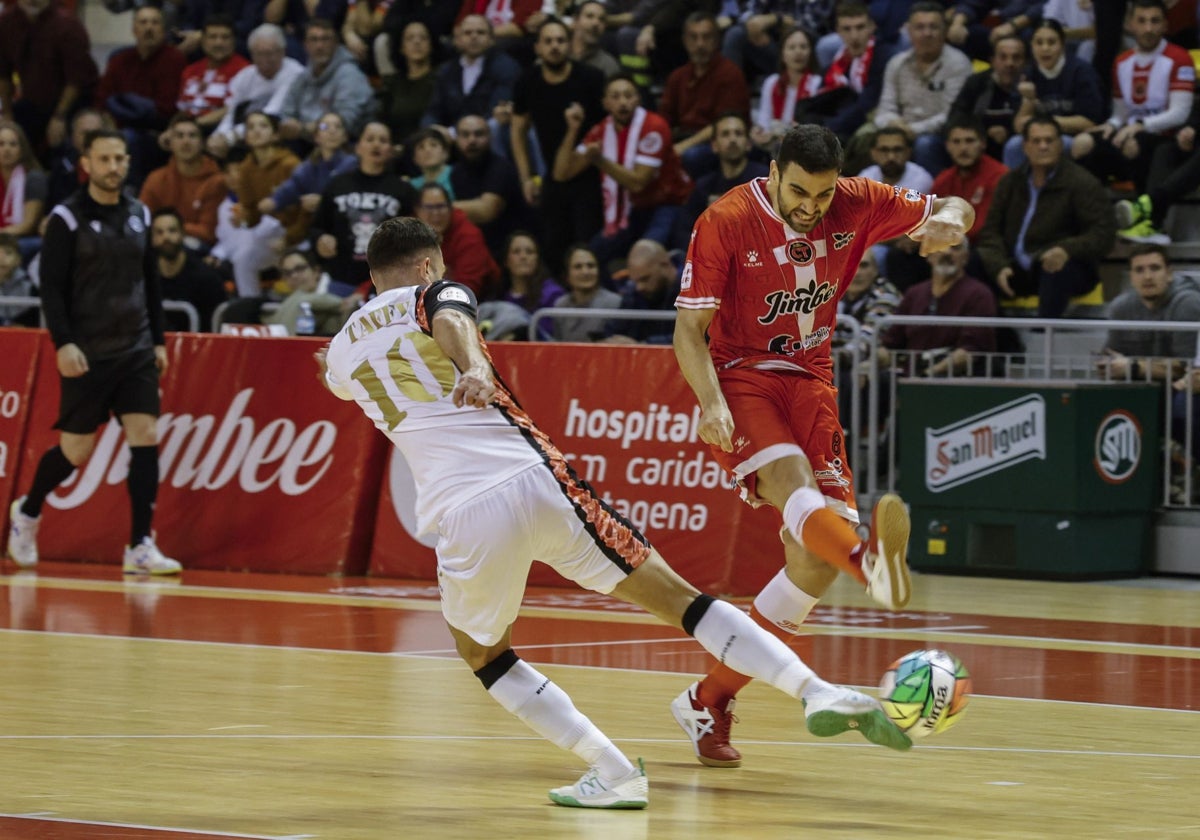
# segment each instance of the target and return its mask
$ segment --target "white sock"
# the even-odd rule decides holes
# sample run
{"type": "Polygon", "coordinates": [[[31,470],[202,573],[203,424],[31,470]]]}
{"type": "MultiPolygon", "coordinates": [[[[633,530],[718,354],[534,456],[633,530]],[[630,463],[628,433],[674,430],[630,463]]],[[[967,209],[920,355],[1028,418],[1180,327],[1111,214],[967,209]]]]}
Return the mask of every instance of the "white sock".
{"type": "Polygon", "coordinates": [[[747,615],[729,603],[714,599],[695,627],[694,637],[723,664],[735,671],[765,682],[797,699],[811,692],[828,686],[781,641],[759,626],[747,615]]]}
{"type": "Polygon", "coordinates": [[[756,597],[753,605],[762,616],[783,630],[794,635],[799,634],[803,623],[819,599],[807,593],[795,585],[787,576],[785,571],[781,570],[760,592],[756,597]]]}
{"type": "Polygon", "coordinates": [[[800,487],[791,494],[785,503],[782,514],[784,523],[793,537],[800,545],[804,545],[801,535],[802,528],[809,515],[813,512],[826,506],[826,498],[817,488],[809,487],[800,487]]]}
{"type": "Polygon", "coordinates": [[[592,767],[596,767],[603,778],[611,780],[620,778],[632,772],[633,766],[608,738],[584,715],[577,710],[567,694],[526,662],[518,659],[512,667],[489,687],[488,691],[501,706],[521,720],[534,731],[559,747],[572,751],[592,767]]]}

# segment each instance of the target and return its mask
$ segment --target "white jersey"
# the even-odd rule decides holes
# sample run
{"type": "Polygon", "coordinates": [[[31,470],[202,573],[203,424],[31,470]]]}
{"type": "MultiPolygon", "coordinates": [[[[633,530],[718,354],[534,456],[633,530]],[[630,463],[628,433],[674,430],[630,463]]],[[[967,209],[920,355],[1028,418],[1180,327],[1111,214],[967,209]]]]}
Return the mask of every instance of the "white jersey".
{"type": "Polygon", "coordinates": [[[418,526],[422,533],[435,531],[441,518],[471,499],[499,485],[524,470],[561,456],[498,382],[495,402],[486,408],[456,407],[450,397],[461,373],[431,337],[432,314],[441,307],[452,307],[475,316],[475,298],[464,285],[441,281],[429,286],[409,286],[387,291],[357,310],[331,343],[327,357],[327,382],[341,399],[353,399],[406,458],[416,481],[418,526]]]}

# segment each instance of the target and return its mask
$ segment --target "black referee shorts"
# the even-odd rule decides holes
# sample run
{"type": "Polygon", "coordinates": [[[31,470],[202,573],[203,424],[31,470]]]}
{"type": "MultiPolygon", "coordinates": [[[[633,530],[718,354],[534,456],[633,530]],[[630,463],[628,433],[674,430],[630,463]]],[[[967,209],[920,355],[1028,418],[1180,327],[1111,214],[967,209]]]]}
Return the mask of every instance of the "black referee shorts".
{"type": "Polygon", "coordinates": [[[159,379],[153,349],[111,359],[89,361],[89,371],[81,377],[60,377],[61,391],[59,417],[53,428],[64,432],[76,434],[92,434],[113,415],[140,413],[158,416],[160,412],[159,379]]]}

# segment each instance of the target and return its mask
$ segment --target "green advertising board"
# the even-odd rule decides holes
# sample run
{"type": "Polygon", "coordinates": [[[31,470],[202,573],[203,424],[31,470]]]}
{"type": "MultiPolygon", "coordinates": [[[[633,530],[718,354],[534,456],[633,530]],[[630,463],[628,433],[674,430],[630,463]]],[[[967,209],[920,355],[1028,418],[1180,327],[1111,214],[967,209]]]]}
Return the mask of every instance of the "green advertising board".
{"type": "Polygon", "coordinates": [[[1159,493],[1162,388],[1148,383],[1034,382],[979,383],[904,379],[898,385],[899,489],[913,511],[913,536],[910,559],[914,568],[1004,573],[1019,575],[1074,578],[1136,574],[1148,564],[1151,516],[1159,493]]]}

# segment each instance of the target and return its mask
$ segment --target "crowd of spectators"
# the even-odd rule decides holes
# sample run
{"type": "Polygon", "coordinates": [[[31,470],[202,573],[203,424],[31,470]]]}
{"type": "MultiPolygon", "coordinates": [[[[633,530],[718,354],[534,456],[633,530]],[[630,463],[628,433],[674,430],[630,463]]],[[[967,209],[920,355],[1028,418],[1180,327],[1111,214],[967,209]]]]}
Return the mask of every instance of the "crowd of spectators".
{"type": "MultiPolygon", "coordinates": [[[[826,124],[844,139],[850,173],[908,189],[960,195],[977,209],[968,247],[930,265],[906,236],[877,248],[865,273],[922,312],[970,288],[974,312],[1034,293],[1042,316],[1060,317],[1070,299],[1099,283],[1096,266],[1118,237],[1159,243],[1165,210],[1200,181],[1194,98],[1195,4],[1131,0],[1124,23],[1128,48],[1097,27],[1088,1],[804,0],[363,0],[130,2],[131,41],[96,66],[87,32],[64,0],[0,2],[0,253],[17,249],[17,265],[3,268],[4,289],[34,289],[39,228],[50,208],[82,183],[76,152],[86,130],[116,125],[130,141],[132,187],[153,213],[164,288],[211,314],[215,278],[229,298],[282,301],[304,295],[343,318],[370,293],[364,247],[374,225],[393,214],[417,214],[442,235],[448,275],[500,306],[506,325],[544,307],[671,309],[691,226],[709,204],[731,187],[764,174],[781,132],[795,121],[826,124]],[[1133,190],[1114,212],[1109,188],[1133,190]]],[[[669,323],[578,317],[544,324],[547,339],[660,342],[669,339],[669,323]]],[[[338,317],[322,317],[322,329],[335,329],[338,317]]]]}

